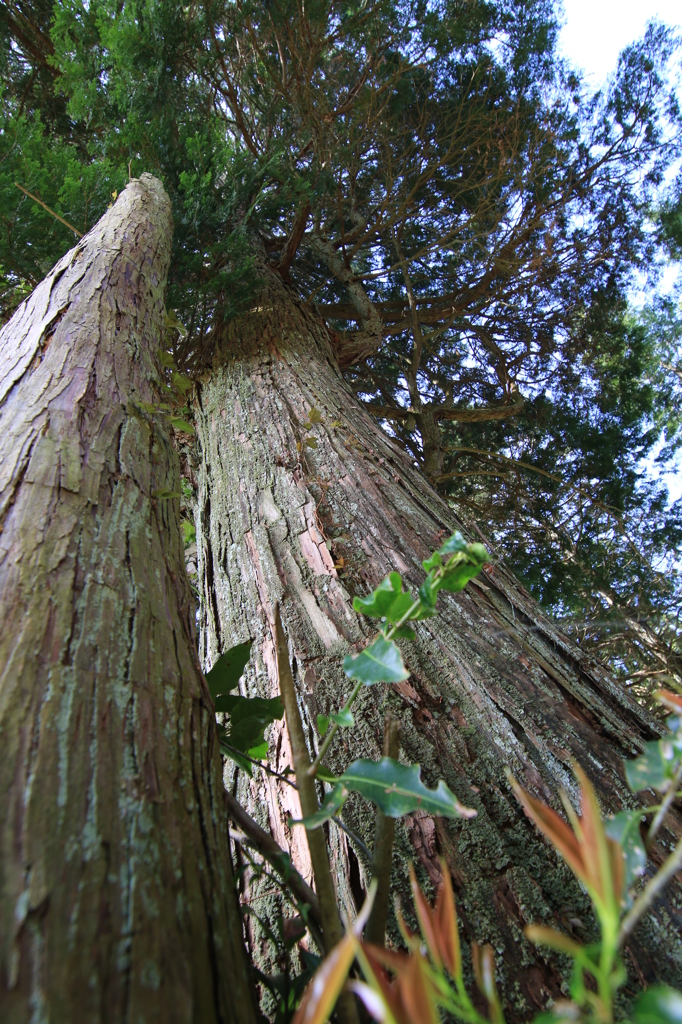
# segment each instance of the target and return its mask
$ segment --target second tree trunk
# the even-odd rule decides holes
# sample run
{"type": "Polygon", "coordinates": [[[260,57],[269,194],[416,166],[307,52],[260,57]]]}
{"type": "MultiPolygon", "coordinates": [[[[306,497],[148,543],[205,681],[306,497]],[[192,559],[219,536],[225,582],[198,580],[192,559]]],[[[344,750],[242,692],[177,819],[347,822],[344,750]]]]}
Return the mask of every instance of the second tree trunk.
{"type": "MultiPolygon", "coordinates": [[[[316,746],[316,716],[339,710],[351,688],[340,667],[343,655],[360,648],[377,626],[352,611],[352,595],[365,594],[394,569],[414,588],[424,579],[421,563],[458,525],[452,511],[356,401],[338,370],[325,326],[271,274],[255,309],[232,322],[211,373],[201,381],[195,406],[199,448],[197,530],[202,615],[201,654],[206,667],[234,643],[254,638],[252,663],[245,680],[249,693],[270,697],[278,689],[272,611],[279,601],[310,746],[316,746]],[[313,408],[322,418],[310,423],[313,408]]],[[[491,565],[459,595],[440,595],[438,616],[419,625],[416,642],[401,642],[411,679],[403,684],[365,689],[354,707],[356,727],[338,736],[327,760],[339,772],[357,757],[380,758],[386,711],[390,710],[401,722],[401,759],[422,764],[424,780],[432,786],[442,777],[463,803],[478,809],[476,820],[446,823],[417,812],[397,825],[393,885],[409,907],[406,863],[412,858],[435,886],[440,876],[439,856],[444,856],[456,887],[464,935],[493,945],[510,1018],[527,1020],[566,984],[555,958],[527,944],[522,929],[531,922],[553,923],[583,942],[594,936],[589,903],[562,862],[528,822],[511,793],[503,771],[507,766],[526,789],[556,806],[561,786],[578,798],[570,764],[578,760],[593,782],[606,812],[635,802],[624,781],[623,762],[657,734],[655,725],[598,664],[564,636],[502,565],[491,565]]],[[[666,897],[638,930],[625,956],[632,985],[663,979],[682,986],[679,891],[666,897]]],[[[294,793],[277,780],[262,775],[238,782],[239,796],[310,877],[304,833],[287,825],[287,817],[299,815],[294,793]]],[[[361,902],[366,873],[344,835],[331,823],[329,832],[340,900],[348,911],[361,902]]],[[[375,808],[351,799],[344,818],[371,849],[375,808]]],[[[271,760],[279,771],[292,764],[285,733],[276,725],[271,734],[271,760]]],[[[258,913],[269,913],[266,895],[258,901],[258,913]]]]}

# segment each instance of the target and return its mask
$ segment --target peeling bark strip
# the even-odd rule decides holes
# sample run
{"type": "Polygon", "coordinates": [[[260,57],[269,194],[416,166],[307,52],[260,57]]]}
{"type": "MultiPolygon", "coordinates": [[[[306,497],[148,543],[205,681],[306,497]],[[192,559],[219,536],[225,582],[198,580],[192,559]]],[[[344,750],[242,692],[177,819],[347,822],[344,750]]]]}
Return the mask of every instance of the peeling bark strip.
{"type": "Polygon", "coordinates": [[[6,1024],[29,1022],[155,1022],[249,1024],[253,1022],[239,916],[233,890],[226,819],[212,711],[195,654],[192,607],[180,539],[177,500],[154,500],[155,493],[178,490],[180,472],[165,426],[139,406],[158,399],[156,355],[163,327],[164,293],[172,230],[169,200],[159,182],[147,174],[129,185],[92,231],[62,259],[0,333],[0,801],[0,1019],[6,1024]]]}
{"type": "MultiPolygon", "coordinates": [[[[200,450],[197,536],[204,622],[200,648],[207,665],[232,644],[253,636],[253,666],[246,677],[249,692],[274,697],[278,687],[271,632],[271,611],[279,601],[308,741],[314,739],[316,714],[338,710],[352,686],[341,671],[341,658],[373,633],[373,622],[359,618],[349,605],[353,593],[365,594],[391,570],[398,569],[414,588],[424,579],[420,562],[458,526],[452,512],[353,398],[339,373],[325,328],[272,274],[255,309],[229,326],[220,365],[202,382],[195,411],[200,450]],[[322,422],[305,429],[312,406],[321,411],[322,422]]],[[[506,764],[525,788],[556,806],[561,785],[577,796],[570,765],[574,757],[586,769],[606,810],[635,803],[624,782],[622,761],[656,734],[656,726],[599,665],[565,637],[502,566],[491,566],[459,595],[440,595],[438,617],[417,624],[417,641],[400,643],[412,678],[400,686],[366,688],[353,709],[357,726],[337,739],[327,760],[339,772],[355,757],[381,757],[385,713],[390,710],[401,721],[401,757],[423,765],[423,777],[432,786],[441,776],[462,802],[479,810],[475,821],[440,822],[418,814],[397,824],[392,883],[410,907],[407,861],[417,859],[422,875],[437,884],[443,854],[456,886],[465,937],[493,944],[511,1020],[526,1020],[566,983],[555,957],[526,943],[522,927],[534,921],[551,923],[584,942],[593,934],[589,905],[567,869],[524,816],[503,777],[506,764]]],[[[653,916],[640,925],[625,956],[632,987],[658,978],[682,986],[681,895],[679,885],[663,896],[653,916]]],[[[259,778],[238,791],[254,817],[290,848],[296,867],[307,874],[300,834],[288,829],[278,780],[259,778]]],[[[336,887],[347,911],[362,899],[358,861],[333,823],[328,830],[336,858],[336,887]]],[[[347,821],[372,847],[375,810],[359,801],[346,803],[347,821]]],[[[274,767],[281,771],[292,762],[281,728],[273,727],[271,748],[274,767]]],[[[267,894],[263,888],[257,907],[267,915],[267,894]]]]}

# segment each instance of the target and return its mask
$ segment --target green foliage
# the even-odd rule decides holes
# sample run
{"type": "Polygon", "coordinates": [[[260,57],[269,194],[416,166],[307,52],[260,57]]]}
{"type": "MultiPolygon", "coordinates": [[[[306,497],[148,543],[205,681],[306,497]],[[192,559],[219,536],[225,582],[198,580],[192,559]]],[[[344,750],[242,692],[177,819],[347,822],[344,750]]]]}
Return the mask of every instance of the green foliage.
{"type": "Polygon", "coordinates": [[[406,680],[409,676],[404,664],[400,650],[392,640],[388,640],[382,635],[380,635],[358,655],[345,657],[343,663],[343,670],[348,677],[358,681],[367,686],[382,682],[394,683],[406,680]]]}
{"type": "Polygon", "coordinates": [[[205,677],[217,713],[228,713],[230,717],[230,732],[223,726],[218,726],[222,751],[251,776],[252,772],[252,762],[267,758],[268,747],[264,730],[275,721],[283,718],[284,710],[280,697],[268,699],[245,697],[231,693],[237,686],[250,657],[252,641],[248,641],[232,648],[220,657],[205,677]]]}
{"type": "Polygon", "coordinates": [[[668,735],[658,741],[644,744],[644,754],[634,760],[625,762],[625,773],[628,784],[634,792],[649,788],[666,791],[676,776],[682,763],[682,715],[672,715],[667,718],[668,735]]]}

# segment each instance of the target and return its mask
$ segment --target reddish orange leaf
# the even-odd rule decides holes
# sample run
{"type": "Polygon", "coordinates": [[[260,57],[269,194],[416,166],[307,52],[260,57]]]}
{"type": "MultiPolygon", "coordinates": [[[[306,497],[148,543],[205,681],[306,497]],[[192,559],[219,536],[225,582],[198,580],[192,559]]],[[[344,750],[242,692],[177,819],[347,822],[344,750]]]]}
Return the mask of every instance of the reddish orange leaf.
{"type": "Polygon", "coordinates": [[[415,908],[421,931],[428,950],[436,966],[442,969],[443,961],[436,934],[435,917],[431,908],[428,904],[417,883],[413,865],[409,864],[409,875],[415,908]]]}
{"type": "Polygon", "coordinates": [[[666,706],[676,714],[682,714],[682,695],[676,694],[670,691],[664,690],[659,690],[654,695],[658,701],[666,706]]]}
{"type": "Polygon", "coordinates": [[[527,814],[561,854],[573,872],[588,886],[589,878],[584,865],[581,847],[575,835],[566,822],[552,809],[526,792],[514,779],[509,779],[515,794],[527,814]]]}
{"type": "Polygon", "coordinates": [[[437,940],[441,957],[452,977],[459,977],[461,970],[461,956],[455,900],[449,871],[443,859],[441,865],[443,880],[438,896],[435,911],[437,940]]]}

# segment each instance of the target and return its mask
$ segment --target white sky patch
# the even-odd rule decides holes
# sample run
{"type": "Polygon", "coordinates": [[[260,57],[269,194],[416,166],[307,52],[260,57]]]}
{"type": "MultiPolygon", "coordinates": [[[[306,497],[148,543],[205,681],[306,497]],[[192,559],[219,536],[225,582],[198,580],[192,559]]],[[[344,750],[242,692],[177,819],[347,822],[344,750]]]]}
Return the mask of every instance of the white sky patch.
{"type": "Polygon", "coordinates": [[[682,24],[682,3],[678,0],[563,0],[564,26],[560,34],[560,50],[571,62],[587,74],[587,85],[597,89],[615,69],[620,51],[642,36],[648,21],[655,18],[670,26],[680,28],[682,24]]]}

